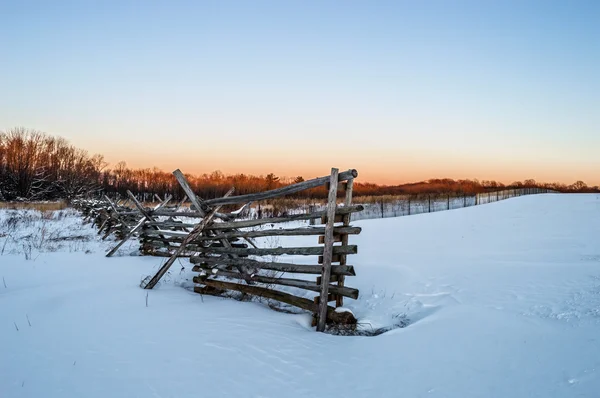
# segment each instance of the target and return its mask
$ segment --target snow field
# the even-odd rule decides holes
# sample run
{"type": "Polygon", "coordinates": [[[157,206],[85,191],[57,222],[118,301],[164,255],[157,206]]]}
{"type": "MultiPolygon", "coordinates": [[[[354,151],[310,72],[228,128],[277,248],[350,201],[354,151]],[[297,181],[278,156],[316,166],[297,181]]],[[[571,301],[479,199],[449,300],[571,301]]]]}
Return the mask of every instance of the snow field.
{"type": "MultiPolygon", "coordinates": [[[[127,255],[138,249],[134,240],[116,257],[107,259],[102,254],[113,243],[99,241],[93,228],[80,249],[70,251],[68,245],[51,250],[40,249],[29,259],[18,249],[20,241],[0,257],[0,397],[326,397],[597,397],[600,383],[600,195],[547,195],[526,196],[487,205],[428,214],[356,222],[364,231],[350,240],[359,245],[359,254],[350,257],[358,276],[348,278],[348,285],[361,289],[359,300],[346,300],[345,306],[354,312],[363,327],[387,327],[404,320],[409,324],[376,337],[343,337],[313,332],[308,314],[292,315],[272,311],[263,305],[198,295],[189,291],[191,276],[189,261],[177,262],[159,288],[149,292],[138,288],[141,278],[156,271],[162,259],[127,255]]],[[[66,216],[56,222],[63,233],[81,235],[86,226],[76,216],[66,216]]],[[[26,236],[28,232],[15,229],[10,236],[26,236]]],[[[7,215],[0,211],[0,226],[7,215]]]]}

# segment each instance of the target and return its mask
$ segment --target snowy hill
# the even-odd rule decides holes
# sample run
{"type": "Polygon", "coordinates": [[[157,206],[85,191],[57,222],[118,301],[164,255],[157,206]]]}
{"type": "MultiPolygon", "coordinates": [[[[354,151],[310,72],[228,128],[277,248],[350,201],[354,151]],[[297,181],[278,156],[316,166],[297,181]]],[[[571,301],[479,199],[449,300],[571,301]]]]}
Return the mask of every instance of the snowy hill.
{"type": "MultiPolygon", "coordinates": [[[[103,251],[112,243],[99,241],[92,228],[84,242],[31,253],[28,260],[14,248],[0,256],[0,374],[0,397],[375,397],[598,397],[600,382],[600,195],[548,195],[521,197],[487,205],[430,214],[357,222],[364,230],[355,240],[360,252],[351,259],[358,275],[350,280],[362,292],[359,300],[346,302],[363,327],[379,328],[407,322],[408,326],[374,337],[343,337],[313,332],[308,316],[278,313],[258,304],[201,296],[187,290],[191,276],[189,264],[173,267],[171,276],[157,289],[148,293],[138,287],[141,278],[154,272],[160,264],[159,258],[128,256],[103,258],[103,251]]],[[[87,228],[72,214],[48,223],[48,227],[81,235],[87,228]]],[[[7,214],[0,212],[0,227],[6,224],[7,214]]],[[[0,250],[4,243],[0,228],[0,250]]]]}

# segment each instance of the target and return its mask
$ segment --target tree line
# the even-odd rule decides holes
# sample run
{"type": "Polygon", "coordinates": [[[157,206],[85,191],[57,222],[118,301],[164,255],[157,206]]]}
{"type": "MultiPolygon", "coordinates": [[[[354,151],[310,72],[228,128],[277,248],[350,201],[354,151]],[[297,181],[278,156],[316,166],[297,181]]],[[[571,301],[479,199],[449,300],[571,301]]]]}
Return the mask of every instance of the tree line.
{"type": "Polygon", "coordinates": [[[37,131],[19,127],[11,129],[0,133],[0,200],[16,200],[20,199],[35,200],[41,200],[63,198],[71,198],[87,194],[97,189],[97,182],[101,179],[102,171],[107,165],[102,155],[95,155],[91,156],[85,151],[75,147],[63,138],[54,137],[37,131]]]}
{"type": "MultiPolygon", "coordinates": [[[[91,154],[70,144],[67,140],[34,130],[19,127],[0,132],[0,201],[71,199],[84,196],[98,197],[104,194],[114,197],[125,197],[128,189],[145,200],[151,200],[155,194],[163,197],[169,194],[180,200],[184,195],[173,175],[157,168],[129,168],[125,162],[119,162],[111,168],[100,154],[91,154]]],[[[564,192],[600,192],[598,187],[588,187],[582,180],[570,185],[555,183],[540,183],[533,180],[517,181],[507,185],[495,181],[455,180],[446,178],[399,185],[382,185],[371,183],[354,183],[354,194],[358,196],[402,195],[409,194],[474,194],[504,189],[538,187],[564,192]]],[[[291,178],[278,177],[273,173],[257,176],[240,173],[227,176],[219,171],[197,175],[186,175],[192,187],[199,196],[206,198],[220,197],[233,186],[238,194],[254,193],[304,181],[302,175],[291,178]]],[[[293,195],[297,197],[320,199],[327,196],[326,188],[320,187],[293,195]]]]}

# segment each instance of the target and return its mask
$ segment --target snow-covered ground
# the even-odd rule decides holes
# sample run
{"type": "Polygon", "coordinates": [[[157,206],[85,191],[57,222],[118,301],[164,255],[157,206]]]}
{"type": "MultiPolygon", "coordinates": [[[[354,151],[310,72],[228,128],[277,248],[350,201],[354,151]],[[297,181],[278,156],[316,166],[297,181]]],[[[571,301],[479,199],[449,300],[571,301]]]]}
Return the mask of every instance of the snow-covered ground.
{"type": "Polygon", "coordinates": [[[12,216],[0,211],[0,251],[6,242],[0,264],[0,397],[495,397],[600,397],[600,195],[546,195],[527,196],[482,206],[428,214],[357,222],[364,231],[351,240],[359,245],[359,254],[351,258],[358,275],[348,279],[348,284],[361,290],[359,301],[346,300],[363,327],[384,327],[407,318],[409,325],[375,337],[345,337],[316,333],[309,327],[309,316],[278,313],[260,304],[200,296],[185,289],[191,277],[189,262],[182,260],[158,289],[149,292],[138,288],[141,278],[156,271],[162,259],[126,255],[137,250],[135,240],[121,251],[121,256],[106,259],[102,252],[113,243],[99,241],[96,234],[71,213],[44,221],[47,230],[80,237],[48,250],[46,244],[20,251],[21,237],[34,232],[35,226],[27,223],[30,233],[17,228],[7,233],[4,221],[12,216]]]}

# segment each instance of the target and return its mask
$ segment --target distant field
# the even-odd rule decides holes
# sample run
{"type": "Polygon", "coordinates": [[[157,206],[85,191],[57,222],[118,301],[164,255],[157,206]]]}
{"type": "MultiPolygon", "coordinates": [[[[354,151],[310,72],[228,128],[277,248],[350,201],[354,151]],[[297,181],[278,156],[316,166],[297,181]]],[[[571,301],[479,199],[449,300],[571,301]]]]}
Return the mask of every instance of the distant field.
{"type": "Polygon", "coordinates": [[[44,211],[53,211],[66,209],[67,205],[65,201],[57,201],[49,202],[43,201],[45,202],[0,202],[0,209],[13,209],[18,210],[22,209],[44,211]]]}

